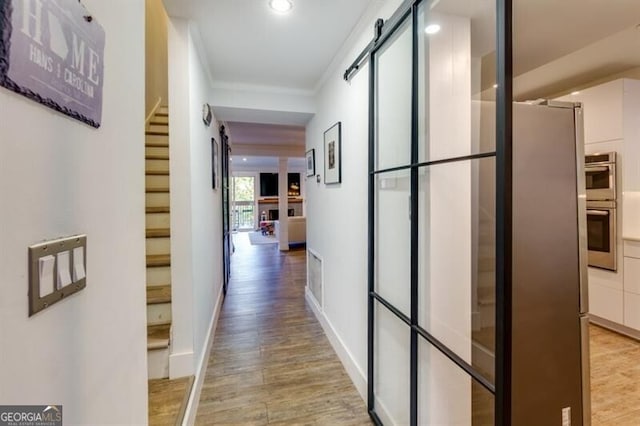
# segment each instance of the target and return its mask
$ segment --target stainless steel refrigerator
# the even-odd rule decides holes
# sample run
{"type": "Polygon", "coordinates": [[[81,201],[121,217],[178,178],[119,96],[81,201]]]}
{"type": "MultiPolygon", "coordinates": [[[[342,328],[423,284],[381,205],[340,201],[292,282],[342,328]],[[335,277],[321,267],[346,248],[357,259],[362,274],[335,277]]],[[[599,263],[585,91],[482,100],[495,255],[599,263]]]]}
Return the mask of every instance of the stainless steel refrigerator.
{"type": "Polygon", "coordinates": [[[590,425],[589,352],[587,285],[586,200],[584,180],[584,156],[582,110],[579,104],[549,101],[535,105],[520,103],[513,105],[513,251],[512,381],[512,424],[517,426],[536,425],[590,425]]]}

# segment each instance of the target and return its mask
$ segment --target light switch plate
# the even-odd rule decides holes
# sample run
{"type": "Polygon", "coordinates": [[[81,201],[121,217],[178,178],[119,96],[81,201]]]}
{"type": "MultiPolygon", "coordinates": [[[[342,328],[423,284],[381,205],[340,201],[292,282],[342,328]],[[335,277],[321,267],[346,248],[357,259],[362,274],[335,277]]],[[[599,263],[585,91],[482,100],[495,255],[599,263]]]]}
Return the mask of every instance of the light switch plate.
{"type": "Polygon", "coordinates": [[[28,294],[29,316],[33,315],[86,287],[86,249],[87,235],[76,235],[44,242],[33,245],[28,248],[29,258],[29,290],[28,294]],[[48,272],[53,262],[51,281],[41,283],[41,279],[49,280],[48,272]],[[80,259],[74,259],[77,252],[80,259]],[[82,251],[76,252],[77,248],[82,251]],[[53,291],[47,294],[49,290],[53,291]]]}

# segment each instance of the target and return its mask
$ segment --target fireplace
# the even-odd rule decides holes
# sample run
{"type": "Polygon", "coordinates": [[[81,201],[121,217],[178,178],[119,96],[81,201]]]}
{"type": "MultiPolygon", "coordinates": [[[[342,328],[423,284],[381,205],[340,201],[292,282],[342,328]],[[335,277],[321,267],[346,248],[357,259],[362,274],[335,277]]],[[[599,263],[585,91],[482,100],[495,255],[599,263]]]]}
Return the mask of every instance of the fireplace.
{"type": "MultiPolygon", "coordinates": [[[[277,209],[270,209],[268,213],[268,219],[271,220],[279,220],[279,210],[277,209]]],[[[294,210],[293,208],[289,208],[288,211],[288,216],[294,216],[294,210]]]]}

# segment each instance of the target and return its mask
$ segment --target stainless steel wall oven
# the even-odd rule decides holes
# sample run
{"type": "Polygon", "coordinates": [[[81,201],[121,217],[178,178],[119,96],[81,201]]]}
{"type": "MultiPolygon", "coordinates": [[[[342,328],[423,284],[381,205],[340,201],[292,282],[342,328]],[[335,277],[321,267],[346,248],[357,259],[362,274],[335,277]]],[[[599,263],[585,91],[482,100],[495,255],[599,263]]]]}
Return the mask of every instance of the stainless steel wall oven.
{"type": "Polygon", "coordinates": [[[616,246],[617,242],[616,203],[616,152],[585,155],[585,164],[587,207],[588,255],[589,266],[617,271],[617,253],[616,246]]]}
{"type": "Polygon", "coordinates": [[[587,219],[588,241],[588,260],[589,266],[612,270],[617,270],[616,253],[616,201],[587,201],[587,219]]]}
{"type": "Polygon", "coordinates": [[[616,200],[616,152],[588,155],[585,158],[585,167],[587,200],[616,200]]]}

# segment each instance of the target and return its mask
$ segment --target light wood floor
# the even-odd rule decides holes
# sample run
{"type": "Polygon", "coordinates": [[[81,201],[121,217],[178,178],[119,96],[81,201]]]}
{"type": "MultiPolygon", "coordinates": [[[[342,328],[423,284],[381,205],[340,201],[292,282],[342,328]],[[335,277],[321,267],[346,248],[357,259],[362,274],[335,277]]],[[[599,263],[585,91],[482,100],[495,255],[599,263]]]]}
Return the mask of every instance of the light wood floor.
{"type": "Polygon", "coordinates": [[[279,252],[277,244],[251,246],[246,235],[236,234],[236,252],[232,257],[232,278],[227,296],[221,311],[200,400],[196,423],[200,425],[277,425],[367,425],[371,424],[363,401],[355,389],[310,309],[305,303],[304,290],[306,279],[306,253],[304,249],[292,250],[286,254],[279,252]]]}
{"type": "Polygon", "coordinates": [[[591,358],[591,384],[592,426],[640,426],[640,342],[631,339],[592,324],[590,328],[591,358]]]}
{"type": "Polygon", "coordinates": [[[184,412],[189,395],[193,382],[193,376],[173,380],[165,379],[149,380],[149,397],[148,401],[149,411],[149,426],[174,426],[184,416],[184,412]]]}

